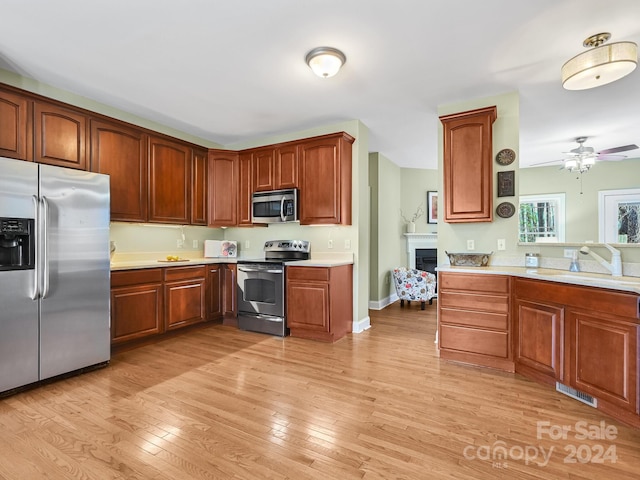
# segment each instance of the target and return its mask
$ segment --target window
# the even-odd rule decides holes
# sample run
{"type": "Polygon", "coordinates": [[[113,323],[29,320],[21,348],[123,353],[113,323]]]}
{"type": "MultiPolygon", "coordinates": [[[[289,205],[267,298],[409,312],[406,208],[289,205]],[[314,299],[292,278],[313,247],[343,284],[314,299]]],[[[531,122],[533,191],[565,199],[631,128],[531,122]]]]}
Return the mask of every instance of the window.
{"type": "Polygon", "coordinates": [[[565,242],[565,193],[549,194],[519,196],[519,242],[534,243],[552,243],[565,242]]]}

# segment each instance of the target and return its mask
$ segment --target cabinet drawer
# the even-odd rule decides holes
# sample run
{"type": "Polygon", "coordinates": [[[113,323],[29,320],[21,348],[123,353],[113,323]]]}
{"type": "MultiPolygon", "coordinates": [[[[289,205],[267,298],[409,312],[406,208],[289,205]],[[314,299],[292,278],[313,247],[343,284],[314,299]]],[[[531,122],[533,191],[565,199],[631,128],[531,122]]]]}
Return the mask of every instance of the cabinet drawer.
{"type": "Polygon", "coordinates": [[[442,308],[440,314],[440,322],[444,323],[471,326],[501,330],[508,330],[508,315],[499,313],[488,313],[476,311],[470,311],[446,308],[442,308]]]}
{"type": "Polygon", "coordinates": [[[141,269],[121,271],[116,271],[111,273],[111,287],[118,287],[130,285],[159,283],[162,282],[162,269],[158,268],[152,269],[141,269]]]}
{"type": "Polygon", "coordinates": [[[164,277],[164,281],[171,281],[184,280],[204,278],[206,273],[206,266],[186,266],[184,267],[171,267],[165,268],[164,277]]]}
{"type": "Polygon", "coordinates": [[[484,312],[491,312],[509,314],[509,301],[507,296],[503,295],[484,295],[469,293],[462,293],[447,291],[441,289],[438,296],[438,301],[441,308],[447,307],[457,309],[467,309],[478,310],[484,312]]]}
{"type": "Polygon", "coordinates": [[[459,290],[472,292],[476,291],[480,292],[499,293],[509,293],[509,277],[505,276],[488,274],[473,274],[455,273],[441,272],[439,282],[439,291],[448,290],[459,290]]]}
{"type": "Polygon", "coordinates": [[[441,325],[440,330],[440,345],[442,349],[486,355],[507,359],[509,355],[508,339],[509,337],[507,332],[498,332],[458,326],[445,325],[441,325]]]}
{"type": "Polygon", "coordinates": [[[287,278],[291,280],[303,280],[316,281],[329,282],[329,268],[317,267],[287,267],[287,278]]]}

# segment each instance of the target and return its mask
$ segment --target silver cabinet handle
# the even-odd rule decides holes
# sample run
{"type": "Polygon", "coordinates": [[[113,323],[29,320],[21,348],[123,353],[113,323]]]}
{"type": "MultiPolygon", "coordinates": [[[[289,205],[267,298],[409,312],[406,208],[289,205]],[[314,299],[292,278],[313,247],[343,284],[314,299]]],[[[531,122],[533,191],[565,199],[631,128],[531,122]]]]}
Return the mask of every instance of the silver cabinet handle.
{"type": "Polygon", "coordinates": [[[49,224],[48,220],[49,216],[49,203],[46,197],[42,196],[43,216],[43,226],[41,234],[42,236],[42,243],[43,277],[43,284],[41,298],[47,298],[49,293],[50,281],[49,277],[50,273],[49,268],[48,241],[48,230],[49,224]]]}
{"type": "Polygon", "coordinates": [[[33,289],[29,297],[33,300],[37,300],[40,295],[39,283],[40,273],[40,265],[39,267],[40,254],[39,250],[40,248],[39,241],[40,233],[39,231],[40,227],[39,202],[38,197],[34,195],[32,199],[34,206],[35,214],[34,212],[35,243],[34,282],[33,289]]]}

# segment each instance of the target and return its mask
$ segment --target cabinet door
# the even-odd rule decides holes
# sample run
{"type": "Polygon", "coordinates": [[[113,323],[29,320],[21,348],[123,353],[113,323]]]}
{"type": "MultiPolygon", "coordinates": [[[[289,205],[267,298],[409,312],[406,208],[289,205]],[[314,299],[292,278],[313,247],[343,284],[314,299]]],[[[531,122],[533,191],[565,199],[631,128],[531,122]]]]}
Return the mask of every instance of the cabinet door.
{"type": "Polygon", "coordinates": [[[148,221],[147,208],[147,162],[146,135],[140,130],[97,120],[91,120],[91,140],[90,169],[94,172],[110,175],[111,203],[111,219],[115,221],[127,221],[144,222],[148,221]]]}
{"type": "Polygon", "coordinates": [[[298,188],[298,146],[294,144],[280,147],[275,151],[274,166],[274,188],[279,189],[298,188]]]}
{"type": "Polygon", "coordinates": [[[0,156],[23,160],[33,160],[33,152],[32,148],[33,134],[32,118],[31,114],[32,102],[28,100],[20,95],[4,91],[0,91],[0,156]]]}
{"type": "Polygon", "coordinates": [[[85,115],[75,111],[44,102],[35,101],[34,106],[35,128],[35,161],[39,163],[74,168],[83,170],[87,169],[86,152],[87,120],[85,115]]]}
{"type": "Polygon", "coordinates": [[[222,270],[220,264],[217,264],[208,266],[207,277],[207,320],[216,320],[222,317],[222,292],[222,270]]]}
{"type": "Polygon", "coordinates": [[[165,301],[165,314],[166,330],[169,330],[204,321],[206,316],[205,309],[205,279],[198,280],[189,280],[165,283],[164,289],[165,301]]]}
{"type": "Polygon", "coordinates": [[[223,286],[223,315],[226,317],[237,317],[237,301],[236,297],[237,285],[237,270],[235,264],[224,264],[223,273],[224,271],[223,286]]]}
{"type": "Polygon", "coordinates": [[[191,149],[183,144],[156,137],[149,137],[149,222],[186,224],[190,223],[190,212],[191,208],[190,197],[191,175],[191,149]]]}
{"type": "Polygon", "coordinates": [[[564,307],[517,300],[514,333],[514,353],[516,365],[516,371],[548,384],[554,385],[556,381],[564,381],[564,307]]]}
{"type": "Polygon", "coordinates": [[[254,178],[253,183],[255,191],[264,191],[273,190],[275,186],[274,161],[275,157],[275,148],[267,148],[265,149],[261,149],[253,150],[254,174],[254,178]]]}
{"type": "Polygon", "coordinates": [[[302,142],[299,146],[300,224],[336,224],[351,225],[351,144],[353,139],[345,134],[340,136],[332,135],[302,142]]]}
{"type": "Polygon", "coordinates": [[[111,289],[111,333],[112,345],[163,332],[162,299],[162,285],[158,283],[115,288],[111,289]]]}
{"type": "Polygon", "coordinates": [[[287,324],[290,329],[301,329],[319,332],[330,332],[329,305],[329,284],[322,282],[303,281],[297,280],[289,280],[287,283],[287,324]]]}
{"type": "Polygon", "coordinates": [[[208,155],[206,150],[193,149],[192,171],[191,192],[191,224],[196,225],[207,225],[207,173],[208,155]]]}
{"type": "Polygon", "coordinates": [[[493,217],[492,125],[496,118],[497,108],[494,106],[486,108],[440,117],[444,130],[443,153],[444,179],[444,220],[451,223],[466,222],[491,222],[493,217]]]}
{"type": "Polygon", "coordinates": [[[586,313],[569,310],[567,314],[569,327],[570,353],[570,386],[622,408],[637,413],[638,403],[638,324],[621,318],[598,313],[586,313]]]}
{"type": "Polygon", "coordinates": [[[252,197],[253,189],[252,185],[253,177],[252,153],[248,152],[243,152],[239,154],[238,165],[239,169],[238,206],[238,226],[247,226],[252,225],[252,197]]]}
{"type": "Polygon", "coordinates": [[[208,225],[212,227],[233,226],[237,226],[237,205],[238,179],[238,154],[234,152],[229,152],[214,150],[209,151],[208,173],[209,217],[208,225]]]}

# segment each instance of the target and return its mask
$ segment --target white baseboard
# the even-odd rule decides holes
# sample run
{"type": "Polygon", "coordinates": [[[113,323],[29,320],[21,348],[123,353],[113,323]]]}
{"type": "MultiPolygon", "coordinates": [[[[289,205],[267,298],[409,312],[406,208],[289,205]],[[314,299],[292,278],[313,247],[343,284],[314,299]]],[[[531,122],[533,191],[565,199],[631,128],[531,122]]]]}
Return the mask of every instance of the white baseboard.
{"type": "Polygon", "coordinates": [[[382,310],[382,309],[398,300],[398,297],[396,293],[394,293],[391,295],[381,300],[377,301],[370,301],[369,304],[369,309],[376,310],[382,310]]]}
{"type": "Polygon", "coordinates": [[[371,317],[367,316],[366,317],[357,321],[353,321],[352,329],[352,333],[361,333],[366,330],[367,330],[371,327],[370,318],[371,317]]]}

